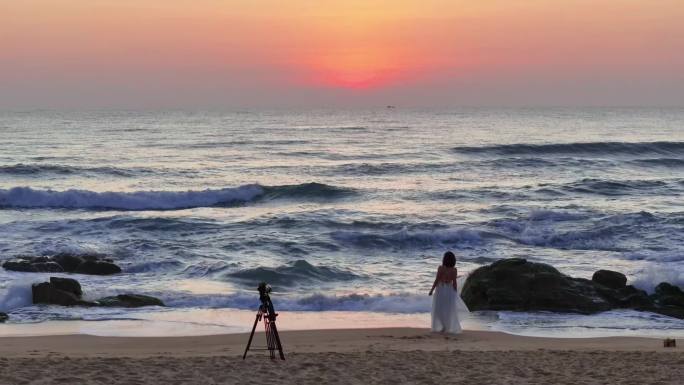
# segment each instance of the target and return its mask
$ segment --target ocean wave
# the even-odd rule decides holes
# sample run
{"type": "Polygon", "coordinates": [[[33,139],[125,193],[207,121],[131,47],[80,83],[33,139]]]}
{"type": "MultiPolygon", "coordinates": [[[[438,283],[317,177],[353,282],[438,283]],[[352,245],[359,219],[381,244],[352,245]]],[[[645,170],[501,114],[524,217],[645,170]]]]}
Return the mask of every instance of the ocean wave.
{"type": "Polygon", "coordinates": [[[648,167],[654,167],[677,168],[684,168],[684,158],[649,158],[647,159],[638,159],[631,162],[639,166],[648,167]]]}
{"type": "Polygon", "coordinates": [[[256,184],[245,185],[233,188],[179,191],[99,192],[72,189],[64,191],[44,190],[39,190],[28,187],[16,187],[8,189],[0,189],[0,208],[49,208],[74,209],[129,210],[168,210],[185,209],[201,207],[228,207],[242,204],[260,199],[291,199],[324,200],[333,199],[353,194],[354,190],[317,183],[305,183],[300,185],[263,186],[256,184]]]}
{"type": "MultiPolygon", "coordinates": [[[[404,293],[392,293],[385,295],[351,294],[339,296],[316,293],[311,295],[300,297],[285,296],[274,293],[272,297],[276,306],[277,310],[288,311],[363,311],[389,313],[426,313],[430,311],[431,305],[430,298],[425,295],[419,295],[404,293]]],[[[197,307],[245,309],[252,310],[258,308],[259,304],[258,296],[251,293],[236,293],[224,296],[206,295],[179,295],[175,293],[173,297],[167,298],[162,298],[167,306],[174,307],[197,307]]]]}
{"type": "Polygon", "coordinates": [[[487,159],[470,160],[461,162],[461,164],[478,168],[484,166],[497,170],[504,168],[522,169],[547,168],[564,168],[568,169],[581,168],[606,168],[614,166],[618,163],[614,161],[604,159],[590,158],[560,157],[546,158],[525,156],[523,157],[507,157],[487,159]]]}
{"type": "Polygon", "coordinates": [[[430,231],[420,230],[416,231],[408,230],[404,230],[388,233],[378,233],[355,231],[335,231],[330,234],[331,238],[345,245],[360,248],[380,248],[384,249],[438,247],[466,247],[484,244],[484,239],[488,234],[477,230],[463,229],[443,229],[430,231]]]}
{"type": "Polygon", "coordinates": [[[196,148],[200,149],[205,148],[221,148],[237,146],[265,146],[263,147],[272,146],[304,145],[310,143],[308,140],[288,140],[266,139],[258,140],[260,139],[253,139],[249,140],[219,141],[192,143],[185,143],[173,146],[173,147],[186,148],[196,148]]]}
{"type": "Polygon", "coordinates": [[[638,191],[656,190],[661,193],[664,188],[668,186],[667,182],[660,180],[628,180],[624,181],[596,179],[589,178],[570,183],[562,186],[561,188],[566,191],[604,195],[610,196],[619,195],[626,195],[638,191]]]}
{"type": "Polygon", "coordinates": [[[490,199],[501,201],[520,201],[533,199],[532,195],[519,189],[509,190],[493,187],[489,188],[464,189],[445,191],[439,191],[426,193],[425,195],[431,199],[444,200],[492,200],[490,199]]]}
{"type": "Polygon", "coordinates": [[[126,273],[146,273],[150,272],[157,273],[174,270],[178,270],[180,268],[184,266],[184,263],[178,260],[168,258],[170,259],[151,261],[136,263],[126,267],[126,273]]]}
{"type": "Polygon", "coordinates": [[[667,219],[659,218],[648,212],[644,212],[608,215],[601,216],[597,214],[561,212],[549,211],[536,211],[527,216],[514,219],[506,218],[493,220],[488,223],[501,237],[522,245],[570,250],[592,250],[626,252],[635,248],[662,247],[661,243],[656,240],[652,242],[649,238],[649,232],[644,230],[653,226],[660,226],[660,231],[666,231],[667,219]]]}
{"type": "Polygon", "coordinates": [[[437,221],[414,221],[414,218],[406,216],[373,216],[361,211],[347,210],[335,208],[293,213],[284,213],[265,215],[248,219],[244,221],[234,223],[235,226],[243,227],[272,227],[286,229],[314,229],[353,230],[394,231],[411,230],[415,228],[423,231],[445,229],[449,226],[437,221]]]}
{"type": "Polygon", "coordinates": [[[129,177],[139,175],[143,173],[153,173],[151,169],[139,168],[125,169],[105,166],[101,167],[84,167],[55,164],[29,164],[19,163],[12,165],[4,165],[0,166],[0,174],[19,176],[41,176],[47,174],[67,175],[80,174],[95,174],[101,176],[106,176],[129,177]]]}
{"type": "Polygon", "coordinates": [[[309,283],[313,281],[325,282],[336,281],[346,281],[363,278],[363,276],[339,268],[323,266],[314,266],[304,260],[297,260],[290,264],[273,268],[263,267],[241,270],[227,274],[227,276],[254,284],[263,281],[282,286],[292,286],[304,283],[309,283]]]}
{"type": "Polygon", "coordinates": [[[576,212],[559,211],[544,209],[530,211],[529,218],[532,221],[566,221],[588,219],[588,214],[576,212]]]}
{"type": "Polygon", "coordinates": [[[262,186],[264,199],[298,199],[305,198],[311,200],[325,200],[345,197],[347,196],[354,195],[358,192],[353,189],[329,185],[315,182],[307,183],[293,185],[269,186],[262,186]]]}
{"type": "Polygon", "coordinates": [[[640,195],[669,195],[681,193],[684,180],[678,179],[646,180],[620,180],[588,178],[564,183],[543,183],[518,187],[499,187],[495,186],[479,188],[428,192],[424,194],[427,198],[441,200],[467,200],[528,201],[542,201],[555,200],[561,197],[576,194],[586,194],[613,197],[617,196],[640,195]]]}
{"type": "Polygon", "coordinates": [[[461,168],[463,164],[452,162],[442,162],[438,163],[424,162],[380,162],[376,163],[366,162],[358,163],[347,163],[324,169],[322,174],[327,175],[362,175],[379,176],[383,175],[429,173],[454,171],[461,168]]]}
{"type": "Polygon", "coordinates": [[[537,144],[516,144],[481,146],[462,146],[453,148],[454,152],[471,155],[485,155],[489,154],[502,155],[516,155],[520,156],[527,155],[566,155],[571,154],[608,156],[617,154],[620,155],[644,155],[651,154],[666,155],[670,154],[681,155],[684,150],[684,142],[662,141],[655,142],[587,142],[565,143],[537,144]]]}
{"type": "Polygon", "coordinates": [[[353,163],[351,164],[345,164],[334,167],[330,172],[332,174],[371,175],[381,175],[401,173],[411,170],[415,170],[410,165],[397,163],[382,163],[378,164],[366,163],[353,163]]]}
{"type": "MultiPolygon", "coordinates": [[[[105,224],[107,229],[128,229],[134,231],[177,232],[175,231],[190,232],[198,232],[207,233],[221,230],[221,226],[210,219],[202,218],[194,218],[152,217],[139,217],[119,215],[116,216],[91,219],[86,221],[84,225],[89,226],[99,223],[105,224]]],[[[71,225],[76,225],[79,221],[72,221],[71,225]]]]}
{"type": "Polygon", "coordinates": [[[71,256],[84,257],[88,256],[102,258],[113,258],[118,259],[126,254],[109,244],[98,241],[86,242],[79,242],[68,239],[56,238],[48,238],[41,241],[35,241],[32,245],[34,254],[42,256],[71,256]]]}

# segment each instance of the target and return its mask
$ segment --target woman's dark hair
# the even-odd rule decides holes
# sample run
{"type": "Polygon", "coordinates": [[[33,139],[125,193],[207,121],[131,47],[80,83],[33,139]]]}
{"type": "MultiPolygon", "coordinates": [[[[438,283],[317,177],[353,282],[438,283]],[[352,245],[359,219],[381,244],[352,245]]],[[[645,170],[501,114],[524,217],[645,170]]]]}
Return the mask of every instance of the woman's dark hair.
{"type": "Polygon", "coordinates": [[[450,251],[446,251],[448,252],[445,252],[443,258],[442,265],[448,267],[454,267],[456,263],[456,257],[454,253],[450,251]]]}

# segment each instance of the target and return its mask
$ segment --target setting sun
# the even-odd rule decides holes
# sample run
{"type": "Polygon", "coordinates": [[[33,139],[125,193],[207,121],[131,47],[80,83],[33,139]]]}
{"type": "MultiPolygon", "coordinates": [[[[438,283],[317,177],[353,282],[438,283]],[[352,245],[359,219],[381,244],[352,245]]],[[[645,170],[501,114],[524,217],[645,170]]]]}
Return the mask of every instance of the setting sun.
{"type": "Polygon", "coordinates": [[[358,89],[362,89],[385,86],[400,80],[402,73],[397,59],[389,55],[384,56],[380,53],[372,52],[346,53],[342,52],[326,55],[311,63],[312,84],[317,85],[358,89]]]}

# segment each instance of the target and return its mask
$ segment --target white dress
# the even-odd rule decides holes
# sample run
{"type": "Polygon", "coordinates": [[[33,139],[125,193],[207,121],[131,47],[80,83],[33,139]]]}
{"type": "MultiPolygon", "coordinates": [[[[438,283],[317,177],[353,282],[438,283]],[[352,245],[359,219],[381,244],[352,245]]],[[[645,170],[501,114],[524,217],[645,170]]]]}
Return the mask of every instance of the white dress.
{"type": "Polygon", "coordinates": [[[459,293],[454,289],[452,283],[439,282],[436,287],[433,295],[432,310],[431,314],[432,326],[431,328],[433,332],[443,332],[453,334],[457,334],[462,331],[459,313],[464,316],[469,312],[467,306],[461,298],[459,293]]]}

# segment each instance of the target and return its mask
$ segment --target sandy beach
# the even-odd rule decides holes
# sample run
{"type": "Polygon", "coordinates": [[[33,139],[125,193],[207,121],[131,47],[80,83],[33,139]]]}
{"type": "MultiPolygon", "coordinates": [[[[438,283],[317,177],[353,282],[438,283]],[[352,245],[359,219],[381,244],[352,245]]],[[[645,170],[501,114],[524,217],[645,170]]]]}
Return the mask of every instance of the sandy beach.
{"type": "MultiPolygon", "coordinates": [[[[267,381],[289,384],[335,383],[340,384],[452,383],[465,384],[680,384],[684,376],[684,355],[680,347],[675,349],[663,348],[661,339],[626,337],[571,339],[524,337],[485,331],[467,331],[457,336],[446,336],[430,333],[427,329],[386,328],[306,331],[287,331],[281,333],[286,355],[286,361],[270,360],[263,351],[250,352],[245,362],[241,357],[247,338],[245,334],[192,337],[98,337],[83,335],[32,337],[7,337],[0,339],[0,384],[233,384],[267,381]]],[[[256,345],[263,345],[263,333],[256,336],[256,345]]]]}

